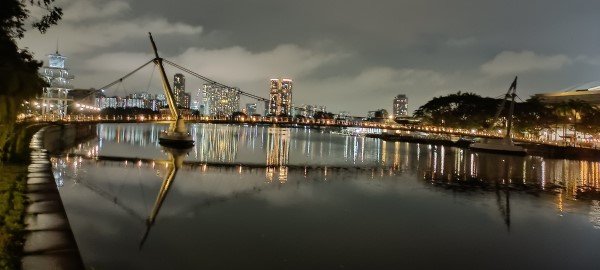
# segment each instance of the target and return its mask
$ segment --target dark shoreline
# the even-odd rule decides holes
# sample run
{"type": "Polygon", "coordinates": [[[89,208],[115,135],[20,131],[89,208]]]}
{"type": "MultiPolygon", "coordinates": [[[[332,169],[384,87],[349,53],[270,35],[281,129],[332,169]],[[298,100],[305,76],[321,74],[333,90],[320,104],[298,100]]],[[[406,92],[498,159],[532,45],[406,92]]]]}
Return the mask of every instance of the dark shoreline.
{"type": "MultiPolygon", "coordinates": [[[[528,155],[545,157],[546,158],[562,159],[583,160],[596,161],[600,160],[600,149],[585,148],[568,146],[561,146],[545,144],[539,144],[524,142],[516,142],[527,150],[528,155]]],[[[466,140],[453,141],[446,138],[430,138],[416,137],[408,135],[373,134],[367,134],[366,137],[381,139],[385,141],[398,142],[406,142],[448,146],[462,148],[468,148],[470,142],[466,140]]]]}

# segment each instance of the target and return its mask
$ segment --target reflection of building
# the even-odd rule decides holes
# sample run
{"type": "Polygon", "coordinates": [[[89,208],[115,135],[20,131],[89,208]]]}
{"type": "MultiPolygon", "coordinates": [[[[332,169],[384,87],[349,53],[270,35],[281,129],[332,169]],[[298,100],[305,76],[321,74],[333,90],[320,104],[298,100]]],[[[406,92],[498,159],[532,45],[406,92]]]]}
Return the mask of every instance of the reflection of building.
{"type": "Polygon", "coordinates": [[[40,73],[41,77],[48,83],[48,86],[43,88],[43,92],[39,99],[40,103],[37,105],[43,116],[55,118],[61,118],[66,116],[68,103],[71,99],[67,95],[72,88],[71,81],[74,77],[65,66],[66,57],[61,55],[58,52],[48,55],[48,66],[43,67],[40,73]]]}
{"type": "Polygon", "coordinates": [[[203,84],[203,96],[204,114],[214,116],[230,116],[234,112],[239,111],[239,104],[240,96],[238,88],[227,88],[212,84],[203,84]]]}
{"type": "Polygon", "coordinates": [[[407,116],[408,114],[408,100],[406,96],[407,95],[402,94],[395,96],[393,103],[393,115],[394,117],[398,117],[407,116]]]}
{"type": "Polygon", "coordinates": [[[204,125],[197,127],[200,129],[196,131],[199,134],[198,139],[199,145],[198,153],[200,154],[199,159],[203,161],[208,161],[231,162],[235,161],[237,154],[239,137],[238,139],[238,131],[239,127],[229,127],[231,126],[224,127],[216,125],[204,125]]]}
{"type": "Polygon", "coordinates": [[[267,157],[266,161],[267,169],[266,175],[268,181],[272,181],[275,173],[278,172],[278,178],[281,183],[286,182],[288,169],[287,165],[289,161],[289,144],[290,140],[289,129],[275,128],[268,128],[267,149],[267,157]]]}
{"type": "Polygon", "coordinates": [[[268,114],[275,116],[288,116],[291,114],[292,100],[292,79],[271,79],[270,84],[270,96],[268,114]]]}

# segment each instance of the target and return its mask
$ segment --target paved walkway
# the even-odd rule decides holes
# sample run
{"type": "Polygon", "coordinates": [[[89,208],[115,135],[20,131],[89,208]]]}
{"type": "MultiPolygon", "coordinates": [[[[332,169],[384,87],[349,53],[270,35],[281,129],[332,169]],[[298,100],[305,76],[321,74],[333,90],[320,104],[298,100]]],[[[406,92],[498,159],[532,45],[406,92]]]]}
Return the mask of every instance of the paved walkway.
{"type": "Polygon", "coordinates": [[[52,167],[46,150],[43,146],[42,139],[45,127],[34,135],[30,143],[31,155],[31,163],[28,168],[27,195],[29,204],[26,210],[25,222],[26,226],[26,231],[24,249],[24,256],[22,260],[22,269],[26,270],[39,269],[51,270],[56,269],[85,269],[80,255],[63,206],[52,172],[52,167]]]}

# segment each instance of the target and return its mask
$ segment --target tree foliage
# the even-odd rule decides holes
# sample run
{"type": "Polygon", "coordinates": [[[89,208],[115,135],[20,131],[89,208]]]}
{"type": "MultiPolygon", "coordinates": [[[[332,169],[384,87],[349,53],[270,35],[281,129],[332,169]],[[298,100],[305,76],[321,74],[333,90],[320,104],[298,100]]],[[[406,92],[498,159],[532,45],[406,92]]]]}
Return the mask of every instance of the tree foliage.
{"type": "Polygon", "coordinates": [[[436,97],[417,109],[415,112],[415,116],[422,118],[423,121],[430,124],[458,128],[478,128],[486,126],[493,119],[500,101],[492,98],[482,97],[473,93],[465,93],[459,92],[451,95],[436,97]]]}
{"type": "Polygon", "coordinates": [[[313,118],[316,119],[332,119],[334,118],[334,114],[329,112],[326,112],[318,111],[314,113],[313,118]]]}
{"type": "Polygon", "coordinates": [[[34,59],[32,53],[27,50],[18,47],[16,41],[24,36],[26,29],[25,22],[34,19],[32,26],[43,33],[51,26],[57,23],[62,18],[62,10],[54,5],[54,0],[29,0],[25,1],[15,0],[1,0],[0,5],[0,54],[3,58],[0,62],[0,159],[4,157],[8,140],[13,137],[17,112],[20,105],[24,100],[32,98],[41,92],[45,83],[38,73],[38,69],[43,63],[34,59]],[[43,10],[44,14],[39,18],[31,18],[31,12],[33,8],[43,10]]]}
{"type": "Polygon", "coordinates": [[[105,108],[100,111],[100,115],[105,116],[127,116],[148,115],[158,115],[161,113],[158,111],[153,111],[152,109],[148,108],[129,107],[127,108],[112,108],[108,107],[110,108],[105,108]]]}
{"type": "MultiPolygon", "coordinates": [[[[499,116],[499,121],[492,123],[501,103],[500,99],[482,97],[476,94],[459,92],[454,94],[434,98],[415,111],[415,116],[419,117],[426,123],[434,125],[468,129],[485,129],[505,125],[508,112],[508,101],[499,116]]],[[[513,118],[514,130],[521,133],[527,133],[538,136],[542,130],[558,125],[573,126],[576,130],[589,133],[600,133],[600,109],[580,100],[574,100],[553,104],[545,104],[535,97],[522,102],[516,102],[513,118]]]]}

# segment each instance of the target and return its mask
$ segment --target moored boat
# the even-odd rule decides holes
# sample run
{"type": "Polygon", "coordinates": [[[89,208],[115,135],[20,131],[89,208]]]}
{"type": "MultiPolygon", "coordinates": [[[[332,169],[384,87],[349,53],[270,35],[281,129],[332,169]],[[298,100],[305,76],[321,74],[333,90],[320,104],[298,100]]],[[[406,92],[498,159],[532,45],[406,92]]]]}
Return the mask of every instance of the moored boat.
{"type": "Polygon", "coordinates": [[[526,155],[527,152],[522,146],[516,145],[511,140],[507,142],[505,139],[489,139],[484,142],[478,142],[472,143],[469,147],[470,149],[478,151],[483,151],[487,152],[503,154],[522,155],[526,155]]]}

